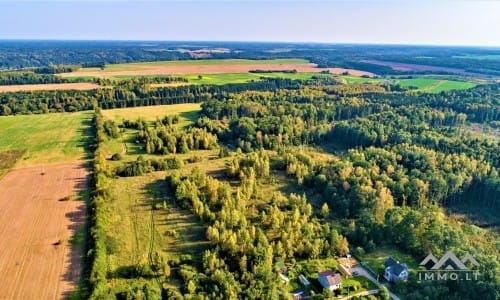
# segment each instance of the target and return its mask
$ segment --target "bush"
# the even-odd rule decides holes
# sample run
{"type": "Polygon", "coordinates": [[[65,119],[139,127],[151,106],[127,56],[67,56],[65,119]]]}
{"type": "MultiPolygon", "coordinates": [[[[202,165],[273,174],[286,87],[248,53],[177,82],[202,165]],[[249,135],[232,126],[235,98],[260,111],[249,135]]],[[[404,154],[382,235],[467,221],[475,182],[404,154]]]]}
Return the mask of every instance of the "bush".
{"type": "Polygon", "coordinates": [[[203,157],[196,155],[194,155],[187,159],[188,162],[191,163],[199,162],[203,161],[203,157]]]}
{"type": "Polygon", "coordinates": [[[123,159],[122,155],[120,153],[116,153],[112,155],[111,160],[114,161],[119,161],[123,159]]]}

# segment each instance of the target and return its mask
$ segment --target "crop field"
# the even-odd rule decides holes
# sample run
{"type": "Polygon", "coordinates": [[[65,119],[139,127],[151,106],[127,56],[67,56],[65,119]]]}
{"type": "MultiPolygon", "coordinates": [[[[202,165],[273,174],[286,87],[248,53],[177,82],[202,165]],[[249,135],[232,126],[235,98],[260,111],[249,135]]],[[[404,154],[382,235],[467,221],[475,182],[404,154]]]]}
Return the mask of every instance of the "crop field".
{"type": "Polygon", "coordinates": [[[334,74],[341,74],[345,72],[358,76],[364,75],[373,76],[370,72],[339,68],[318,68],[316,64],[308,63],[308,61],[303,59],[285,59],[263,60],[249,60],[232,59],[228,60],[196,60],[174,61],[163,61],[108,65],[104,69],[96,68],[82,68],[75,72],[58,74],[63,78],[81,77],[105,77],[128,76],[161,75],[174,74],[178,75],[193,74],[212,74],[235,73],[242,73],[254,70],[281,71],[282,70],[295,70],[300,73],[317,73],[327,70],[334,74]]]}
{"type": "MultiPolygon", "coordinates": [[[[144,69],[157,66],[187,66],[224,65],[248,65],[267,64],[271,65],[276,64],[306,64],[309,62],[304,59],[280,59],[260,60],[238,59],[206,59],[204,60],[188,60],[166,61],[158,61],[146,62],[130,63],[112,64],[106,65],[103,71],[115,72],[122,71],[144,69]]],[[[82,68],[76,72],[99,71],[102,69],[96,68],[82,68]]]]}
{"type": "Polygon", "coordinates": [[[92,112],[80,112],[76,113],[59,113],[39,115],[25,115],[0,117],[0,151],[13,150],[19,150],[26,151],[19,161],[17,165],[24,166],[28,165],[75,161],[84,158],[85,138],[91,137],[90,124],[92,116],[92,112]]]}
{"type": "Polygon", "coordinates": [[[186,104],[164,105],[140,107],[124,108],[108,110],[103,110],[102,114],[105,118],[121,122],[123,120],[135,120],[140,117],[152,121],[157,117],[161,118],[167,115],[179,115],[180,119],[179,124],[186,124],[195,121],[198,113],[201,109],[201,105],[197,103],[188,103],[186,104]]]}
{"type": "Polygon", "coordinates": [[[0,276],[2,280],[0,287],[0,299],[58,299],[67,298],[75,287],[79,280],[80,270],[80,259],[79,250],[70,246],[70,239],[83,225],[85,218],[85,207],[84,202],[71,199],[80,191],[85,188],[87,171],[85,166],[80,163],[65,163],[31,167],[17,168],[11,171],[0,180],[0,250],[0,276]]]}
{"type": "Polygon", "coordinates": [[[90,90],[99,88],[99,85],[94,83],[60,83],[56,84],[37,84],[15,85],[0,85],[0,93],[5,92],[33,91],[52,90],[90,90]]]}
{"type": "Polygon", "coordinates": [[[25,115],[0,117],[0,249],[0,276],[2,280],[0,287],[0,299],[56,299],[67,298],[77,285],[80,275],[80,251],[78,243],[70,243],[71,238],[83,225],[85,218],[85,204],[78,195],[86,186],[87,167],[84,162],[86,144],[91,137],[90,122],[92,115],[89,111],[78,113],[63,113],[39,115],[25,115]]]}

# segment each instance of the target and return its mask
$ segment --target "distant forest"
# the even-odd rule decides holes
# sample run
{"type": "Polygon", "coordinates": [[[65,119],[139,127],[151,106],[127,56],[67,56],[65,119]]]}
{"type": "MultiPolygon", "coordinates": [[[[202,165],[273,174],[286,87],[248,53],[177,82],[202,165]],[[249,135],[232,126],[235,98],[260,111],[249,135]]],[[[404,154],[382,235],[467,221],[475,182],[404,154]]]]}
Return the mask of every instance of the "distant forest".
{"type": "MultiPolygon", "coordinates": [[[[488,76],[500,76],[500,49],[490,48],[455,47],[405,46],[329,44],[268,43],[208,42],[98,41],[0,41],[0,70],[17,70],[25,68],[46,67],[41,69],[51,73],[54,69],[50,66],[65,65],[80,65],[84,67],[101,67],[105,64],[150,61],[200,59],[238,59],[306,58],[322,67],[338,67],[358,69],[381,75],[416,73],[446,73],[446,71],[396,71],[387,66],[374,64],[366,61],[379,61],[414,64],[456,69],[488,76]]],[[[69,70],[55,70],[61,72],[69,70]]]]}

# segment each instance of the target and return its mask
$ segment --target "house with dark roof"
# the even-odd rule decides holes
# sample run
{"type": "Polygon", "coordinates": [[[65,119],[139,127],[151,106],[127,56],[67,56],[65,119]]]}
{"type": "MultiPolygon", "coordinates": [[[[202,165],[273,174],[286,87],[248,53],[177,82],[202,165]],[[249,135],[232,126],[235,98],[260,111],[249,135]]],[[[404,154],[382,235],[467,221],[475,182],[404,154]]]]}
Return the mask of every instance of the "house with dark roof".
{"type": "Polygon", "coordinates": [[[390,282],[396,283],[399,281],[406,281],[408,278],[409,273],[408,272],[408,268],[406,264],[404,263],[399,263],[399,261],[397,261],[390,257],[384,264],[385,269],[384,276],[385,279],[390,282]]]}
{"type": "Polygon", "coordinates": [[[340,274],[338,273],[334,273],[330,270],[326,270],[328,271],[319,272],[318,275],[318,280],[323,287],[328,289],[332,291],[336,290],[340,288],[342,284],[342,278],[340,274]]]}
{"type": "Polygon", "coordinates": [[[296,289],[290,292],[293,300],[299,300],[307,298],[304,290],[300,289],[296,289]]]}

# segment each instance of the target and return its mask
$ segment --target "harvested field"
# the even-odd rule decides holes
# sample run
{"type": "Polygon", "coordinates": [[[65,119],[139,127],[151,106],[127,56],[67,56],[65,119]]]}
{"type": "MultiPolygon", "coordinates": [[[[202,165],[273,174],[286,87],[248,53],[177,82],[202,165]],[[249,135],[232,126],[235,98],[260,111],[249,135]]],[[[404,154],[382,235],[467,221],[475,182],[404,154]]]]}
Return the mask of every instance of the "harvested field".
{"type": "Polygon", "coordinates": [[[184,125],[192,123],[198,118],[198,113],[201,109],[201,105],[198,103],[187,103],[183,104],[163,105],[123,108],[107,110],[103,110],[102,113],[105,118],[114,120],[120,122],[123,120],[135,120],[141,117],[149,121],[154,121],[157,117],[162,118],[167,115],[179,115],[180,119],[179,125],[184,125]]]}
{"type": "Polygon", "coordinates": [[[57,84],[39,84],[17,85],[10,85],[0,86],[0,92],[8,92],[29,91],[52,90],[90,90],[99,88],[99,85],[94,83],[59,83],[57,84]]]}
{"type": "Polygon", "coordinates": [[[85,217],[85,202],[70,199],[85,188],[87,171],[83,163],[64,163],[20,168],[12,170],[0,180],[0,250],[0,277],[2,281],[0,288],[0,299],[56,299],[67,298],[78,282],[80,273],[80,255],[78,249],[71,249],[69,242],[70,237],[83,225],[85,217]],[[69,199],[65,202],[60,199],[69,199]]]}
{"type": "Polygon", "coordinates": [[[215,60],[213,64],[206,61],[202,64],[190,64],[189,61],[182,64],[169,64],[158,62],[156,64],[150,63],[145,63],[123,64],[118,67],[109,66],[103,70],[94,68],[92,69],[81,69],[76,72],[59,74],[62,77],[108,77],[124,75],[131,76],[182,74],[210,74],[237,73],[248,72],[252,70],[280,71],[287,70],[296,70],[297,72],[316,73],[327,70],[334,74],[340,74],[347,72],[352,75],[361,76],[363,75],[374,76],[373,73],[355,70],[339,68],[318,68],[316,64],[301,62],[296,62],[284,60],[283,63],[257,61],[253,64],[248,61],[243,61],[239,64],[237,60],[228,60],[227,62],[215,60]]]}

